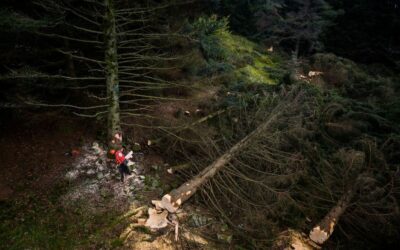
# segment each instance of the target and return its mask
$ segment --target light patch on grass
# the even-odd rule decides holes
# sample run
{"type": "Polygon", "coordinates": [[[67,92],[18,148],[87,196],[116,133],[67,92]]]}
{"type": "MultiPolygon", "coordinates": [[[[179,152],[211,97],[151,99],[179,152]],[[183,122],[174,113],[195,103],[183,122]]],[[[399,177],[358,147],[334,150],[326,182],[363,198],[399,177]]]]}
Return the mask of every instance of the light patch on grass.
{"type": "Polygon", "coordinates": [[[270,80],[269,74],[264,70],[251,65],[248,65],[236,71],[237,77],[246,80],[250,83],[256,83],[271,84],[275,84],[271,78],[270,80]]]}
{"type": "Polygon", "coordinates": [[[218,38],[220,42],[220,45],[224,47],[227,51],[230,54],[234,54],[238,55],[243,54],[250,54],[253,52],[257,45],[243,37],[231,34],[231,33],[225,30],[218,30],[215,34],[218,38]]]}

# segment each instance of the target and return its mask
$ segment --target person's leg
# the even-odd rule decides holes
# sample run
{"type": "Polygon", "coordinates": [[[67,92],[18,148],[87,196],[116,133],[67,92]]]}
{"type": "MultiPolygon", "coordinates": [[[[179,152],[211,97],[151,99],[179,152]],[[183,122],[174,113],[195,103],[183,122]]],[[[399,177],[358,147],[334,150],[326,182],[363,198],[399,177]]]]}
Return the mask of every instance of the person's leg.
{"type": "Polygon", "coordinates": [[[130,179],[130,178],[134,177],[134,174],[133,176],[129,168],[125,163],[124,165],[124,173],[126,176],[126,180],[130,179]]]}
{"type": "Polygon", "coordinates": [[[125,181],[124,180],[124,170],[122,164],[118,166],[118,169],[121,176],[121,182],[125,181]]]}
{"type": "Polygon", "coordinates": [[[130,171],[128,166],[124,163],[123,164],[122,163],[125,174],[130,175],[131,175],[131,171],[130,171]]]}
{"type": "Polygon", "coordinates": [[[125,165],[126,169],[126,173],[129,175],[131,175],[131,171],[129,167],[128,166],[128,162],[126,159],[123,164],[125,165]]]}

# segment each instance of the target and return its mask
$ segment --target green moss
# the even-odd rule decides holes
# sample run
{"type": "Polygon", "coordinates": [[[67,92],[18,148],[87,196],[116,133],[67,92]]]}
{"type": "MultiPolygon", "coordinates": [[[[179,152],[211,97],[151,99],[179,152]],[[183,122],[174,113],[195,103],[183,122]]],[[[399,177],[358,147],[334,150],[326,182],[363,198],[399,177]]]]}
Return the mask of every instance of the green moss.
{"type": "Polygon", "coordinates": [[[279,64],[265,48],[241,36],[232,34],[229,30],[226,19],[219,19],[215,16],[207,18],[201,18],[194,23],[194,29],[197,33],[199,38],[202,53],[207,62],[207,66],[198,71],[203,75],[214,75],[218,74],[229,75],[230,81],[226,84],[235,85],[238,81],[247,84],[277,84],[282,76],[282,70],[279,70],[279,64]]]}
{"type": "Polygon", "coordinates": [[[235,72],[238,78],[240,79],[247,80],[247,82],[252,83],[253,83],[276,84],[270,78],[268,73],[264,70],[257,67],[250,65],[248,65],[243,68],[242,68],[235,72]]]}
{"type": "Polygon", "coordinates": [[[235,65],[236,69],[234,72],[235,77],[240,80],[252,84],[256,83],[263,84],[276,84],[275,80],[271,78],[269,72],[276,68],[276,65],[268,54],[262,50],[259,46],[243,37],[232,34],[224,30],[218,30],[215,34],[218,38],[220,46],[222,46],[227,56],[226,57],[229,62],[235,65]]]}
{"type": "Polygon", "coordinates": [[[235,55],[246,54],[251,54],[256,46],[256,44],[250,41],[243,37],[231,34],[231,33],[225,30],[218,30],[215,34],[219,41],[221,46],[230,54],[235,55]]]}

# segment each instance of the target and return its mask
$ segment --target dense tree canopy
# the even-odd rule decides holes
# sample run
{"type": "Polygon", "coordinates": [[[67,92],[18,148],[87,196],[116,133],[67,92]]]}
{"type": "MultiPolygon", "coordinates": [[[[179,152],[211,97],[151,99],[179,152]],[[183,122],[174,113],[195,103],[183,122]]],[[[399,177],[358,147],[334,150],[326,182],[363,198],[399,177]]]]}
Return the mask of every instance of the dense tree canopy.
{"type": "Polygon", "coordinates": [[[359,1],[323,1],[317,0],[303,1],[289,0],[247,1],[213,0],[212,3],[221,15],[229,15],[231,26],[235,31],[257,40],[262,39],[277,41],[287,40],[283,47],[293,48],[293,42],[287,42],[289,37],[293,39],[293,34],[306,40],[305,49],[307,53],[311,50],[320,49],[320,45],[325,45],[327,50],[353,59],[372,63],[377,60],[391,66],[398,66],[399,54],[399,38],[397,34],[400,27],[400,2],[396,0],[379,1],[375,0],[359,1]]]}

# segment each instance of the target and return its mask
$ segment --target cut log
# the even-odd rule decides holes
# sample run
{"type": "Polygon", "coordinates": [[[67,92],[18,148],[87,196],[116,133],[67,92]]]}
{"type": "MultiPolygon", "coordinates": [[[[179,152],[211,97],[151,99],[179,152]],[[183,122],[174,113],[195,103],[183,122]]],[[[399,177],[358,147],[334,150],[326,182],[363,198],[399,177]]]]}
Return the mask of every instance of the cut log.
{"type": "Polygon", "coordinates": [[[321,249],[321,247],[309,239],[308,239],[307,235],[306,235],[295,230],[289,229],[280,234],[271,249],[274,250],[282,250],[280,249],[289,250],[314,250],[321,249]]]}
{"type": "Polygon", "coordinates": [[[346,210],[346,209],[353,198],[355,193],[354,188],[343,195],[336,205],[329,212],[318,224],[313,227],[308,236],[297,231],[290,229],[280,234],[274,245],[272,249],[283,249],[306,250],[321,249],[321,247],[329,238],[331,236],[340,217],[346,210]]]}
{"type": "Polygon", "coordinates": [[[340,217],[345,211],[352,199],[354,195],[354,191],[350,190],[342,196],[336,206],[332,208],[326,216],[311,230],[309,234],[309,238],[317,244],[321,245],[327,241],[332,234],[336,225],[338,222],[340,217]]]}
{"type": "Polygon", "coordinates": [[[290,229],[281,233],[275,242],[272,249],[283,249],[306,250],[310,250],[321,249],[321,246],[329,239],[333,232],[342,214],[343,214],[353,198],[354,197],[357,184],[355,184],[352,189],[348,190],[341,198],[338,202],[326,215],[320,222],[316,224],[310,232],[308,236],[305,234],[295,230],[290,229]]]}
{"type": "Polygon", "coordinates": [[[144,225],[152,229],[156,229],[165,228],[168,224],[167,215],[168,217],[168,211],[164,210],[163,212],[159,213],[155,209],[149,208],[148,215],[149,213],[149,218],[144,225]]]}
{"type": "Polygon", "coordinates": [[[278,110],[286,110],[282,107],[276,107],[271,113],[270,117],[263,123],[253,131],[227,151],[226,153],[221,156],[192,179],[183,184],[178,188],[163,196],[161,202],[161,206],[168,210],[170,213],[175,213],[180,206],[187,200],[194,195],[200,186],[210,179],[220,170],[229,163],[232,158],[234,157],[251,143],[255,139],[265,132],[270,126],[279,116],[282,113],[278,110]]]}

